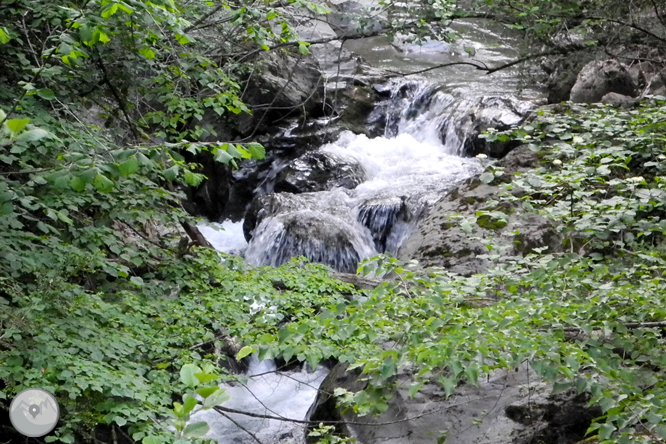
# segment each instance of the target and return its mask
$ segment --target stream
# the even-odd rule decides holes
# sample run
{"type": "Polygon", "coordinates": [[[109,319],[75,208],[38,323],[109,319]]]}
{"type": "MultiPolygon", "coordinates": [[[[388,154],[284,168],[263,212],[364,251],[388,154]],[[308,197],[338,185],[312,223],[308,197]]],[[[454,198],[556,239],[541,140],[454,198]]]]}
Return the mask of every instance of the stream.
{"type": "MultiPolygon", "coordinates": [[[[390,95],[384,106],[387,124],[384,135],[375,139],[345,131],[335,142],[319,147],[322,153],[360,165],[365,174],[365,180],[352,189],[342,188],[288,196],[287,210],[263,217],[254,229],[250,243],[246,242],[243,232],[243,221],[199,226],[200,230],[217,250],[244,256],[249,264],[279,266],[294,257],[302,255],[341,271],[354,272],[359,261],[383,252],[395,254],[431,205],[462,181],[481,172],[484,164],[478,158],[462,157],[473,130],[472,120],[483,116],[508,126],[517,124],[539,96],[539,92],[526,90],[516,93],[521,80],[515,71],[502,72],[495,76],[488,76],[469,67],[455,67],[449,70],[432,71],[427,77],[409,77],[373,86],[390,95]]],[[[511,60],[517,55],[514,49],[496,45],[504,37],[495,30],[479,29],[468,22],[458,25],[467,31],[465,39],[456,45],[432,42],[422,47],[397,46],[380,37],[348,42],[347,46],[376,67],[409,71],[421,69],[448,61],[469,60],[469,47],[474,48],[475,58],[493,67],[511,60]]],[[[225,386],[232,398],[225,406],[257,413],[303,420],[315,398],[317,389],[327,374],[324,368],[277,372],[273,361],[259,362],[253,357],[247,373],[247,385],[225,386]]],[[[304,441],[304,427],[293,423],[231,415],[232,420],[266,443],[296,443],[304,441]]],[[[198,414],[195,419],[208,421],[212,428],[207,436],[221,443],[255,443],[254,439],[231,421],[214,412],[198,414]]],[[[279,162],[273,165],[273,178],[284,165],[279,162]]],[[[272,189],[264,184],[264,191],[272,189]]]]}

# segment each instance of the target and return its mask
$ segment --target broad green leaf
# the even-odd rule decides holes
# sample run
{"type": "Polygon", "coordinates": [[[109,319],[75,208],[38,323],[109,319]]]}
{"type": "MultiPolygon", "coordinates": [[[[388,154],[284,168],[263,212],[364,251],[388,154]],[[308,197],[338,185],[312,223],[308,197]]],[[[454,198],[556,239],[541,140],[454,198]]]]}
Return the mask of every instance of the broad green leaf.
{"type": "Polygon", "coordinates": [[[85,190],[86,182],[79,176],[72,176],[70,180],[70,185],[75,191],[80,192],[84,191],[85,190]]]}
{"type": "Polygon", "coordinates": [[[114,186],[113,182],[106,177],[105,175],[101,174],[97,174],[93,182],[96,189],[103,193],[107,193],[111,192],[114,186]]]}
{"type": "Polygon", "coordinates": [[[4,44],[8,43],[11,39],[11,38],[8,33],[6,28],[2,27],[0,27],[0,44],[4,44]]]}
{"type": "Polygon", "coordinates": [[[599,429],[599,438],[602,440],[606,440],[610,438],[613,433],[617,429],[614,425],[610,424],[602,424],[600,428],[599,429]]]}
{"type": "Polygon", "coordinates": [[[233,157],[223,149],[219,148],[218,148],[214,156],[215,161],[226,164],[229,164],[233,159],[233,157]]]}
{"type": "Polygon", "coordinates": [[[147,436],[142,439],[142,444],[163,444],[164,442],[162,438],[155,436],[147,436]]]}
{"type": "Polygon", "coordinates": [[[139,163],[136,157],[132,156],[124,162],[119,165],[119,171],[122,176],[127,177],[137,172],[138,171],[139,163]]]}
{"type": "Polygon", "coordinates": [[[209,429],[209,425],[206,422],[201,421],[188,424],[183,431],[184,436],[189,438],[202,437],[208,433],[209,429]]]}
{"type": "Polygon", "coordinates": [[[491,172],[485,172],[479,176],[479,180],[484,183],[487,184],[491,183],[494,179],[495,175],[491,172]]]}
{"type": "Polygon", "coordinates": [[[183,411],[185,415],[186,415],[193,411],[193,409],[197,406],[198,402],[196,398],[191,396],[185,395],[185,397],[183,407],[183,411]]]}
{"type": "Polygon", "coordinates": [[[139,53],[145,57],[147,59],[151,60],[155,58],[155,52],[150,48],[146,46],[143,47],[139,49],[139,53]]]}
{"type": "Polygon", "coordinates": [[[249,346],[244,346],[238,351],[236,359],[240,360],[246,357],[251,354],[256,352],[256,351],[253,347],[249,346]]]}
{"type": "Polygon", "coordinates": [[[176,164],[163,172],[164,177],[168,180],[171,181],[175,180],[177,177],[179,172],[179,168],[176,164]]]}
{"type": "Polygon", "coordinates": [[[198,394],[203,398],[205,399],[219,389],[219,387],[215,386],[211,387],[203,387],[196,390],[197,394],[198,394]]]}
{"type": "Polygon", "coordinates": [[[137,276],[134,276],[130,278],[130,282],[135,285],[140,287],[143,286],[144,282],[142,278],[137,276]]]}
{"type": "Polygon", "coordinates": [[[203,406],[205,409],[209,409],[218,406],[222,404],[230,399],[230,395],[223,389],[219,389],[211,395],[205,399],[203,406]]]}
{"type": "Polygon", "coordinates": [[[201,368],[195,364],[186,364],[181,368],[180,373],[180,381],[187,386],[192,388],[196,387],[199,383],[198,379],[194,375],[197,373],[201,373],[201,368]]]}
{"type": "Polygon", "coordinates": [[[204,373],[199,373],[195,374],[195,376],[201,383],[205,383],[213,381],[219,378],[219,376],[215,374],[208,373],[202,372],[204,373]]]}
{"type": "Polygon", "coordinates": [[[51,89],[45,88],[37,91],[37,95],[41,98],[49,101],[55,99],[55,94],[51,89]]]}
{"type": "Polygon", "coordinates": [[[22,119],[11,119],[6,121],[5,123],[10,130],[14,133],[18,133],[25,128],[27,124],[29,124],[30,120],[29,118],[26,118],[22,119]]]}
{"type": "Polygon", "coordinates": [[[20,134],[16,139],[17,142],[32,142],[37,141],[49,136],[48,132],[40,128],[36,128],[26,131],[20,134]]]}
{"type": "Polygon", "coordinates": [[[184,174],[184,177],[187,184],[191,186],[196,187],[200,185],[203,181],[204,176],[203,175],[186,170],[184,174]]]}
{"type": "Polygon", "coordinates": [[[265,158],[265,151],[264,147],[260,144],[256,143],[251,143],[246,146],[249,153],[255,158],[259,160],[261,160],[265,158]]]}

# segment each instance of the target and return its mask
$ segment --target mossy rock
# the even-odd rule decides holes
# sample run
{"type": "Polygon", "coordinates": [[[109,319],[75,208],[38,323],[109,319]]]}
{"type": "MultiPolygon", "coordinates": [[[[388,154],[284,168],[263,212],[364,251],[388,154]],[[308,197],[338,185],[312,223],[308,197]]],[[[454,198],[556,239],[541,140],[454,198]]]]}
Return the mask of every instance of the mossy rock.
{"type": "Polygon", "coordinates": [[[477,218],[477,225],[484,229],[491,230],[496,230],[501,229],[508,225],[508,221],[504,219],[495,218],[489,215],[482,215],[477,218]]]}

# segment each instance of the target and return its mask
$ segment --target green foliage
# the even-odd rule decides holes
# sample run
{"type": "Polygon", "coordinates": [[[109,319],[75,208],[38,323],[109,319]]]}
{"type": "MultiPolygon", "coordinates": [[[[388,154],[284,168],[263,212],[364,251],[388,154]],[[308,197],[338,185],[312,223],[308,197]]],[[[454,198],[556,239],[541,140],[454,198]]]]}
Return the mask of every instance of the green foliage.
{"type": "MultiPolygon", "coordinates": [[[[590,403],[600,405],[604,414],[588,430],[605,443],[663,439],[666,421],[666,341],[663,334],[666,317],[666,256],[662,241],[666,232],[662,175],[666,158],[666,101],[654,99],[637,110],[624,111],[595,105],[556,115],[543,114],[536,121],[507,135],[489,134],[488,138],[517,137],[533,144],[531,148],[542,151],[543,167],[513,177],[505,184],[498,202],[517,205],[520,212],[541,214],[554,221],[565,240],[560,251],[533,250],[524,257],[507,256],[487,238],[488,258],[496,264],[487,274],[464,277],[441,270],[419,271],[394,259],[378,257],[363,265],[360,272],[394,276],[372,291],[345,304],[328,305],[317,315],[284,324],[274,337],[257,337],[254,342],[277,353],[314,364],[330,356],[361,370],[368,387],[355,393],[337,389],[338,405],[351,408],[360,415],[385,412],[400,374],[400,384],[412,378],[409,391],[414,396],[426,381],[436,382],[450,396],[461,381],[476,385],[496,369],[515,369],[528,363],[538,376],[553,383],[555,392],[569,391],[590,396],[590,403]],[[389,351],[381,344],[396,344],[389,351]]],[[[504,220],[504,213],[485,212],[476,219],[504,220]]]]}

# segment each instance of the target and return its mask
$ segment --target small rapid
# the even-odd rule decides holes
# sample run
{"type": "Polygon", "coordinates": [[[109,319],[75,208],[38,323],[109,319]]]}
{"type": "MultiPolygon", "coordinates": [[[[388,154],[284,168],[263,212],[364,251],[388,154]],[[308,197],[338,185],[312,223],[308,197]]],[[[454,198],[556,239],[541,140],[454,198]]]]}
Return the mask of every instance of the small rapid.
{"type": "Polygon", "coordinates": [[[313,262],[325,264],[341,272],[355,272],[359,262],[380,253],[397,254],[400,247],[434,203],[464,180],[482,171],[483,167],[479,160],[470,156],[474,150],[474,139],[482,129],[481,123],[507,128],[520,122],[530,105],[515,99],[496,96],[473,96],[446,91],[442,86],[423,80],[392,81],[376,87],[391,96],[375,111],[385,113],[386,127],[384,136],[372,138],[347,131],[342,133],[336,141],[320,146],[318,152],[328,156],[327,161],[359,166],[364,180],[352,188],[337,187],[329,190],[293,194],[287,192],[267,193],[275,188],[274,182],[288,162],[276,161],[269,177],[274,183],[264,182],[256,194],[273,196],[251,216],[253,224],[226,223],[224,232],[207,228],[204,233],[219,250],[243,255],[248,263],[259,266],[265,265],[280,266],[294,257],[303,256],[313,262]],[[249,242],[245,244],[240,232],[241,225],[249,242]]]}

